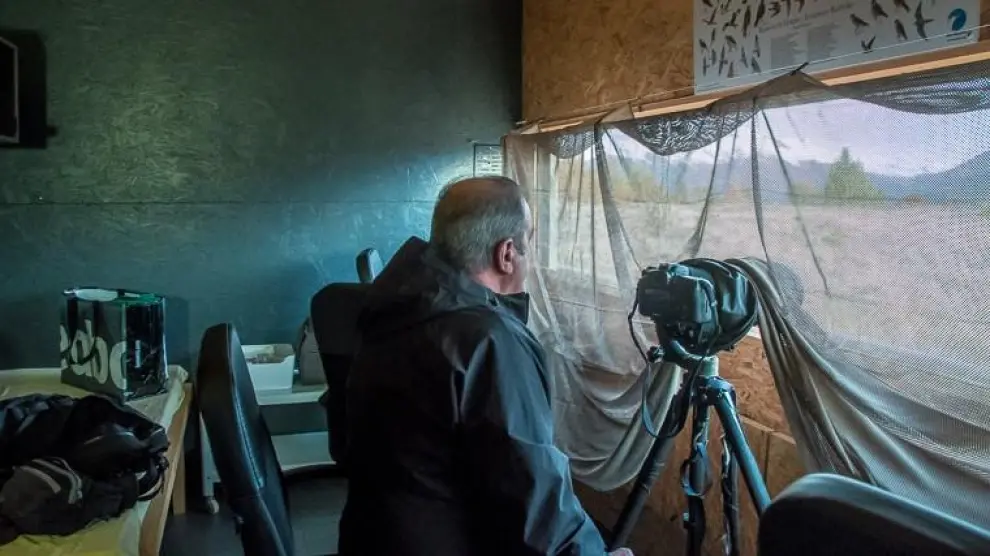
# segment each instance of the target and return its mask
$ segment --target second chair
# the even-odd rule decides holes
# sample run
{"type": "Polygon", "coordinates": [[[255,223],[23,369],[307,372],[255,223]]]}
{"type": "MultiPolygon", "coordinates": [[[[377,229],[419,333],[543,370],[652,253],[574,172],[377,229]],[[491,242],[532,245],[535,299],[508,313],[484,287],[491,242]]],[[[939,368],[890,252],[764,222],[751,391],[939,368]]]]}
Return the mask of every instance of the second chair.
{"type": "Polygon", "coordinates": [[[227,499],[237,521],[237,526],[245,556],[296,556],[285,479],[280,467],[268,428],[258,403],[239,339],[233,326],[226,323],[210,327],[203,336],[194,386],[195,393],[212,447],[214,458],[227,499]]]}

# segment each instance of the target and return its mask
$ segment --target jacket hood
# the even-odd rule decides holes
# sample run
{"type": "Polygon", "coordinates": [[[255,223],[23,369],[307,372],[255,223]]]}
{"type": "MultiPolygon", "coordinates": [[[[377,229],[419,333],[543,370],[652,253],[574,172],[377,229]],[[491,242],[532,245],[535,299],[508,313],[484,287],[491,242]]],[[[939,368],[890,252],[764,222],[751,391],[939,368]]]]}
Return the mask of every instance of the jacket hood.
{"type": "Polygon", "coordinates": [[[487,307],[495,311],[504,312],[526,324],[528,317],[529,296],[525,293],[512,295],[499,295],[471,279],[467,274],[457,271],[444,261],[426,241],[416,236],[407,240],[375,280],[368,292],[365,307],[359,322],[359,328],[366,334],[373,336],[403,330],[442,314],[474,308],[487,307]]]}

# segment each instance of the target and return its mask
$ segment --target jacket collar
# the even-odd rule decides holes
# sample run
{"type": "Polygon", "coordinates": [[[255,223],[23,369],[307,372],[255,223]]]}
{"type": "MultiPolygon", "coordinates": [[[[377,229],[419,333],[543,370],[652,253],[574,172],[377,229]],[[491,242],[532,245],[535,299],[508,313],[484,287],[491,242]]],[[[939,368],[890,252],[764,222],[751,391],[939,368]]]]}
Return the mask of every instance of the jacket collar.
{"type": "Polygon", "coordinates": [[[477,282],[465,273],[456,270],[443,260],[432,246],[427,247],[423,255],[423,261],[427,266],[432,267],[443,280],[443,285],[462,293],[472,298],[482,299],[488,305],[494,308],[504,310],[524,324],[528,323],[530,297],[528,293],[508,294],[498,294],[477,282]]]}

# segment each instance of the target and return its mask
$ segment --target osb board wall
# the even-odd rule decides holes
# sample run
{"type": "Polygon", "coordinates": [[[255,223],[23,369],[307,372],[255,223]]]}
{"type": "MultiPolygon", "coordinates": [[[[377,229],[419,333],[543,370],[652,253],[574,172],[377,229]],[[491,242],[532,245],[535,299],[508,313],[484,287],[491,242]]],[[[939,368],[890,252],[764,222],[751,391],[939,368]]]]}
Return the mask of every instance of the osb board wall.
{"type": "MultiPolygon", "coordinates": [[[[608,104],[668,92],[671,98],[693,94],[693,0],[524,0],[523,39],[523,115],[526,120],[557,117],[608,104]]],[[[990,24],[990,0],[981,0],[981,24],[990,24]]],[[[990,30],[982,28],[979,40],[990,40],[990,30]]]]}
{"type": "MultiPolygon", "coordinates": [[[[734,385],[745,433],[772,497],[804,473],[793,439],[786,434],[788,429],[761,340],[747,336],[732,351],[720,353],[720,374],[734,385]]],[[[629,543],[637,556],[676,554],[684,551],[685,532],[680,517],[687,507],[677,468],[689,454],[688,434],[683,430],[676,440],[674,452],[665,470],[652,490],[649,501],[629,543]]],[[[608,493],[598,492],[578,483],[575,488],[585,507],[592,516],[607,527],[613,527],[629,492],[630,485],[608,493]]],[[[704,552],[713,556],[721,555],[722,523],[722,507],[719,487],[716,483],[706,497],[707,529],[704,552]]],[[[755,555],[758,525],[755,509],[740,477],[741,555],[755,555]]],[[[711,470],[718,470],[721,456],[721,425],[714,419],[710,435],[709,456],[711,470]]]]}
{"type": "Polygon", "coordinates": [[[692,34],[692,0],[524,0],[523,29],[523,88],[524,118],[530,120],[569,113],[584,108],[640,97],[653,92],[691,87],[693,83],[692,34]]]}
{"type": "Polygon", "coordinates": [[[761,340],[747,335],[732,351],[722,352],[719,356],[720,375],[732,383],[736,390],[738,408],[741,415],[774,431],[790,433],[761,340]]]}
{"type": "MultiPolygon", "coordinates": [[[[686,511],[686,500],[680,483],[679,466],[689,454],[689,435],[684,432],[677,437],[673,455],[651,491],[650,497],[627,545],[638,556],[663,556],[684,553],[686,535],[680,516],[686,511]]],[[[772,497],[803,474],[792,438],[743,418],[744,432],[772,497]]],[[[580,499],[591,516],[608,528],[614,527],[630,489],[630,485],[604,494],[578,483],[574,486],[580,499]]],[[[707,529],[703,549],[704,555],[717,556],[722,555],[722,511],[721,492],[717,481],[708,492],[705,499],[707,529]]],[[[756,556],[758,521],[755,508],[740,476],[740,555],[756,556]]],[[[721,428],[717,421],[713,421],[709,451],[709,467],[717,473],[722,450],[720,441],[721,428]]]]}

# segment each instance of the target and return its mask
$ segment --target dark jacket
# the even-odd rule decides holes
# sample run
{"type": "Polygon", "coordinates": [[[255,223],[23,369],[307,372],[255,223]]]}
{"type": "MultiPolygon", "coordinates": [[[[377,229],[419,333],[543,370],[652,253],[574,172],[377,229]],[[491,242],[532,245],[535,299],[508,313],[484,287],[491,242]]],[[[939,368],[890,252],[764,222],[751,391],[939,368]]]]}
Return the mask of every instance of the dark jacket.
{"type": "Polygon", "coordinates": [[[22,534],[67,535],[84,528],[92,522],[118,516],[138,501],[151,499],[161,488],[169,443],[166,431],[133,409],[118,402],[101,396],[87,396],[79,399],[58,395],[34,394],[0,401],[0,546],[22,534]]]}
{"type": "Polygon", "coordinates": [[[421,556],[605,555],[604,541],[573,493],[567,457],[554,446],[548,372],[541,346],[525,326],[528,296],[499,296],[449,267],[420,239],[409,240],[372,285],[360,322],[361,343],[347,383],[349,493],[340,528],[340,552],[346,556],[421,556]]]}

